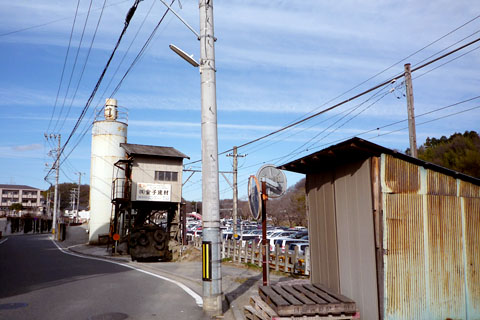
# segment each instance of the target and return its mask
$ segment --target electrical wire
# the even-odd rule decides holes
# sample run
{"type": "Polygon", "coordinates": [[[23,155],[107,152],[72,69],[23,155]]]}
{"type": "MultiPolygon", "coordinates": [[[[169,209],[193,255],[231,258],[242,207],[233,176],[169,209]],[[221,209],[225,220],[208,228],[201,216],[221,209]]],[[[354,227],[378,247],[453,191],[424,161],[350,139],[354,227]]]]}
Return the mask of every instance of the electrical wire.
{"type": "MultiPolygon", "coordinates": [[[[70,19],[72,17],[64,17],[47,22],[36,25],[15,30],[0,34],[0,37],[7,36],[13,34],[18,33],[45,26],[56,23],[61,21],[70,19]]],[[[125,1],[120,1],[115,3],[109,4],[111,5],[105,6],[108,7],[115,6],[122,3],[130,1],[131,0],[123,0],[125,1]]],[[[101,9],[99,8],[95,9],[91,11],[96,11],[101,9]]],[[[80,14],[78,15],[82,15],[84,14],[80,14]]]]}
{"type": "Polygon", "coordinates": [[[413,78],[413,79],[417,79],[429,73],[454,61],[470,53],[479,49],[480,49],[480,46],[477,47],[466,52],[456,57],[451,59],[446,62],[419,75],[413,78]]]}
{"type": "MultiPolygon", "coordinates": [[[[78,128],[86,113],[100,85],[113,58],[127,29],[132,18],[140,1],[141,0],[135,0],[134,6],[132,6],[127,14],[125,21],[124,26],[115,46],[95,86],[80,115],[75,125],[62,148],[59,153],[55,162],[55,164],[59,163],[60,156],[62,155],[66,147],[74,134],[78,128]]],[[[49,173],[53,171],[54,165],[49,171],[49,173]]]]}
{"type": "MultiPolygon", "coordinates": [[[[274,158],[252,164],[243,168],[239,172],[253,167],[257,167],[264,164],[269,163],[274,163],[278,161],[278,160],[287,156],[292,156],[296,157],[306,151],[315,151],[321,148],[350,139],[356,137],[360,136],[389,127],[396,125],[401,123],[408,122],[408,119],[405,119],[397,121],[385,125],[364,131],[354,135],[342,138],[329,142],[308,150],[304,150],[294,153],[291,152],[286,155],[279,157],[274,158]]],[[[469,102],[480,99],[480,95],[457,102],[416,115],[415,118],[416,120],[427,115],[444,110],[469,102]]],[[[421,125],[440,120],[449,117],[463,113],[475,110],[480,108],[480,106],[476,106],[471,108],[462,110],[448,115],[438,117],[433,119],[418,123],[417,125],[421,125]]],[[[407,129],[409,128],[407,127],[396,130],[390,131],[390,132],[367,138],[369,139],[373,139],[378,136],[382,136],[407,129]]]]}
{"type": "MultiPolygon", "coordinates": [[[[473,18],[469,20],[461,25],[426,45],[420,49],[412,53],[406,57],[398,61],[367,79],[358,84],[350,89],[331,99],[311,111],[303,116],[304,117],[316,110],[317,110],[325,106],[357,88],[370,81],[401,63],[405,61],[415,55],[426,49],[457,31],[476,20],[480,17],[480,15],[478,15],[473,18]]],[[[302,118],[295,118],[294,123],[295,121],[302,118]]],[[[231,150],[226,151],[230,152],[231,150]]]]}
{"type": "MultiPolygon", "coordinates": [[[[403,77],[403,72],[394,77],[377,85],[358,94],[352,97],[342,101],[334,105],[313,114],[307,117],[297,121],[260,137],[237,146],[237,149],[241,148],[269,137],[286,130],[295,126],[341,106],[360,97],[384,86],[392,82],[397,80],[398,78],[403,77]]],[[[470,42],[446,53],[440,56],[421,65],[411,69],[412,73],[425,67],[450,55],[459,51],[479,41],[480,41],[480,37],[470,42]]],[[[229,152],[233,151],[233,148],[232,148],[217,154],[222,155],[229,152]]],[[[187,165],[195,163],[201,162],[201,158],[200,160],[193,161],[186,164],[187,165]]]]}
{"type": "MultiPolygon", "coordinates": [[[[77,64],[79,53],[82,45],[86,27],[89,19],[92,2],[94,0],[90,0],[90,4],[89,6],[87,15],[85,20],[80,39],[77,49],[72,69],[66,91],[60,111],[59,117],[58,117],[54,127],[53,131],[56,131],[57,126],[62,115],[65,105],[66,99],[67,99],[70,88],[70,87],[77,64]]],[[[58,131],[62,129],[60,128],[58,131]]],[[[70,107],[69,110],[70,112],[70,107]]]]}
{"type": "Polygon", "coordinates": [[[127,49],[124,53],[113,74],[110,79],[110,80],[103,91],[96,105],[97,109],[102,103],[106,93],[110,87],[119,70],[130,50],[133,44],[141,30],[142,30],[147,18],[148,18],[156,2],[157,1],[152,1],[152,4],[149,9],[137,31],[129,45],[127,49]]]}
{"type": "MultiPolygon", "coordinates": [[[[168,8],[167,8],[154,29],[151,33],[147,40],[140,51],[135,58],[123,76],[115,88],[110,96],[113,98],[121,86],[123,82],[129,73],[133,68],[139,60],[142,57],[154,36],[170,9],[168,8]]],[[[172,0],[170,6],[176,1],[172,0]]]]}
{"type": "Polygon", "coordinates": [[[58,101],[59,95],[63,81],[64,73],[65,73],[66,65],[71,45],[72,38],[78,12],[78,11],[80,0],[78,0],[74,18],[70,35],[67,50],[65,57],[63,66],[60,80],[53,109],[49,123],[47,128],[47,132],[49,132],[51,123],[53,119],[58,101]]]}
{"type": "MultiPolygon", "coordinates": [[[[80,75],[79,79],[78,79],[76,88],[72,98],[71,97],[71,102],[64,120],[59,130],[57,131],[61,131],[70,112],[72,106],[76,97],[78,90],[86,68],[95,39],[97,34],[98,30],[103,14],[106,2],[106,0],[104,0],[103,6],[98,19],[94,33],[91,40],[90,44],[80,75]]],[[[91,6],[92,1],[93,0],[91,0],[90,4],[91,6]]]]}
{"type": "MultiPolygon", "coordinates": [[[[145,52],[148,46],[156,32],[159,27],[160,26],[169,10],[170,9],[167,9],[152,32],[140,51],[118,84],[113,92],[109,97],[113,97],[120,87],[123,81],[134,66],[145,52]]],[[[78,141],[68,154],[67,158],[79,144],[93,124],[89,124],[85,129],[78,140],[78,141]]],[[[170,3],[173,4],[175,0],[174,0],[170,3]]],[[[97,115],[101,112],[101,109],[97,115]]]]}

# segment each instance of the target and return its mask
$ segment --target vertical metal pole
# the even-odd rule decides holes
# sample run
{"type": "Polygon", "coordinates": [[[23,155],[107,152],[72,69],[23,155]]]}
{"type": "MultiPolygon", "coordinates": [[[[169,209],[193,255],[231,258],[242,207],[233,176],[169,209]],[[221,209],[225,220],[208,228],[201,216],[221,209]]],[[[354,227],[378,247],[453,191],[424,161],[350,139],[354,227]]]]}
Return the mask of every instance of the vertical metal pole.
{"type": "Polygon", "coordinates": [[[52,226],[52,234],[55,234],[56,228],[58,207],[57,202],[58,204],[58,189],[59,177],[60,157],[60,146],[61,136],[59,133],[58,135],[54,135],[58,140],[58,146],[56,154],[56,159],[55,163],[56,171],[56,179],[54,195],[54,208],[52,226]]]}
{"type": "Polygon", "coordinates": [[[410,153],[412,157],[417,158],[416,130],[415,125],[414,103],[413,92],[412,81],[411,76],[410,63],[404,65],[405,71],[406,97],[407,98],[408,116],[409,136],[410,148],[410,153]]]}
{"type": "Polygon", "coordinates": [[[200,57],[201,95],[201,120],[202,142],[202,181],[203,241],[211,243],[211,275],[211,281],[203,281],[203,310],[209,313],[220,314],[222,310],[221,259],[220,247],[221,243],[220,230],[219,199],[218,155],[217,117],[216,94],[215,55],[214,42],[213,0],[199,0],[200,22],[200,57]]]}
{"type": "Polygon", "coordinates": [[[268,264],[269,256],[268,258],[269,252],[267,237],[267,225],[266,212],[267,198],[266,185],[266,181],[262,181],[262,193],[261,191],[262,197],[262,258],[263,280],[263,285],[266,286],[268,285],[268,271],[269,266],[268,264]]]}
{"type": "Polygon", "coordinates": [[[237,169],[238,165],[237,156],[238,156],[237,152],[237,148],[235,145],[233,148],[233,232],[234,238],[237,234],[237,216],[238,218],[237,211],[238,194],[237,183],[237,169]]]}

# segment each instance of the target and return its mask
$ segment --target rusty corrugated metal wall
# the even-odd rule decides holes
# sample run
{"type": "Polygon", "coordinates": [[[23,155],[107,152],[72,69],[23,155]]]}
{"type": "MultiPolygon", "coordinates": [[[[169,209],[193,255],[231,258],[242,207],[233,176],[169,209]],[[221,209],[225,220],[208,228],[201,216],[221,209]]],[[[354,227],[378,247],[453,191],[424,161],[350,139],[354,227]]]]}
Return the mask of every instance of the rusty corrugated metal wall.
{"type": "Polygon", "coordinates": [[[480,187],[399,159],[392,156],[383,154],[381,160],[384,230],[383,243],[384,249],[384,314],[386,319],[480,319],[480,256],[480,187]]]}

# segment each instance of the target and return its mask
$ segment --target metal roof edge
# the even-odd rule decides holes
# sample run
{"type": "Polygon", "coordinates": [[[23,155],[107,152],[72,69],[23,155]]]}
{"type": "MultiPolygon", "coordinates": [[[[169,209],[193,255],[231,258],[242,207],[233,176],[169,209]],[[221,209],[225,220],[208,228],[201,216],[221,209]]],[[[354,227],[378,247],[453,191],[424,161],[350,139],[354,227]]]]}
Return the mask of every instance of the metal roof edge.
{"type": "Polygon", "coordinates": [[[320,161],[321,158],[332,160],[336,157],[335,153],[345,153],[349,150],[355,150],[357,157],[363,151],[366,157],[379,156],[383,153],[388,154],[400,159],[423,167],[429,169],[443,173],[447,175],[467,181],[480,186],[480,179],[452,170],[430,162],[425,161],[379,145],[357,137],[355,137],[335,145],[326,148],[301,158],[279,166],[277,168],[288,171],[306,174],[305,170],[299,171],[294,168],[299,168],[303,165],[304,169],[308,161],[312,163],[320,161]]]}

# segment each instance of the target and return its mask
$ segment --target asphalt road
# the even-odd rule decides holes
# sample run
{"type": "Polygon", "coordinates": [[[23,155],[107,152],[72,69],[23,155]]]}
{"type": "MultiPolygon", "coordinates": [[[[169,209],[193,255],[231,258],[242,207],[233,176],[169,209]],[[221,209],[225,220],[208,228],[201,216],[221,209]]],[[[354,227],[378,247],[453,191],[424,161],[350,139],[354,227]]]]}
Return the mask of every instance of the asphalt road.
{"type": "Polygon", "coordinates": [[[39,319],[97,320],[150,319],[209,319],[191,296],[175,284],[123,266],[102,261],[77,257],[61,252],[47,235],[22,235],[0,239],[0,319],[39,319]]]}

